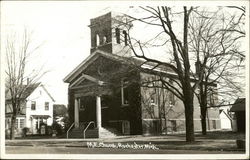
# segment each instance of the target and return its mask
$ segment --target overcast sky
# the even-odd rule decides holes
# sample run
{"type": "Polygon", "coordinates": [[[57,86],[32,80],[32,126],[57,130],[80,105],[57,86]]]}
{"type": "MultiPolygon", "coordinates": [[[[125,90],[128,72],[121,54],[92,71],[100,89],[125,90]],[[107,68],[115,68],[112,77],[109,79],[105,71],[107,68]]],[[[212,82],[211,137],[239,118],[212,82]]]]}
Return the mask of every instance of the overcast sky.
{"type": "MultiPolygon", "coordinates": [[[[90,30],[88,26],[90,23],[90,19],[99,16],[112,10],[117,12],[128,13],[130,3],[124,4],[117,2],[100,2],[64,1],[53,2],[49,1],[48,2],[28,1],[20,2],[16,1],[12,2],[8,1],[4,1],[1,5],[1,33],[3,37],[12,32],[22,33],[24,27],[33,32],[32,41],[33,46],[42,45],[33,58],[33,62],[30,68],[44,65],[44,70],[50,71],[41,80],[43,84],[44,84],[56,101],[56,103],[60,103],[67,104],[68,99],[67,96],[67,84],[63,83],[63,78],[77,66],[82,61],[90,54],[90,30]]],[[[139,4],[145,4],[144,2],[139,4]]]]}
{"type": "MultiPolygon", "coordinates": [[[[90,30],[88,26],[90,23],[90,19],[105,13],[111,10],[119,10],[118,7],[111,7],[90,3],[87,4],[82,2],[67,2],[63,1],[59,2],[38,2],[35,1],[31,2],[3,2],[2,7],[1,24],[3,36],[15,31],[18,34],[23,32],[24,28],[27,28],[32,34],[32,43],[33,47],[42,44],[39,50],[33,55],[31,64],[32,68],[44,65],[44,70],[49,71],[41,80],[44,85],[46,86],[58,103],[67,104],[67,84],[64,83],[62,79],[90,54],[90,30]]],[[[122,11],[124,7],[119,9],[121,11],[122,11]]]]}

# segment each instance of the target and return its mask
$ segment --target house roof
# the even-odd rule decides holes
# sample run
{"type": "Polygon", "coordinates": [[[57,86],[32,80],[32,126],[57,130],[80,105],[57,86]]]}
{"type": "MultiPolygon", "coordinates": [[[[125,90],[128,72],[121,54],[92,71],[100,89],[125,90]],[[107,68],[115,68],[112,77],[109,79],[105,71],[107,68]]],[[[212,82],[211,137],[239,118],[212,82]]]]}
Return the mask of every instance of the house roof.
{"type": "Polygon", "coordinates": [[[170,69],[166,69],[166,67],[160,66],[154,67],[157,65],[156,63],[144,61],[140,59],[132,57],[124,57],[113,54],[108,53],[104,51],[98,50],[97,50],[91,54],[84,60],[71,72],[63,79],[65,83],[66,82],[69,83],[79,74],[83,71],[93,62],[99,57],[102,56],[111,60],[119,62],[123,64],[138,66],[139,66],[144,69],[150,69],[154,68],[155,71],[165,71],[163,72],[171,71],[170,69]]]}
{"type": "MultiPolygon", "coordinates": [[[[27,86],[28,85],[23,85],[23,87],[26,87],[23,94],[22,95],[21,99],[25,99],[32,94],[37,87],[41,85],[41,87],[42,87],[52,100],[55,101],[54,99],[47,90],[44,86],[43,84],[42,86],[40,82],[38,83],[30,84],[27,86]]],[[[11,96],[8,90],[6,90],[5,93],[6,100],[10,100],[11,98],[11,96]]]]}
{"type": "Polygon", "coordinates": [[[232,112],[246,111],[245,110],[245,104],[246,106],[245,102],[245,98],[238,98],[232,106],[233,107],[229,110],[232,112]]]}
{"type": "Polygon", "coordinates": [[[222,114],[226,115],[227,118],[231,120],[233,119],[229,116],[231,115],[229,115],[222,109],[220,109],[219,112],[220,116],[222,114]]]}
{"type": "MultiPolygon", "coordinates": [[[[5,117],[11,117],[13,114],[13,112],[7,112],[9,113],[5,113],[5,117]]],[[[25,117],[26,115],[22,113],[20,113],[16,115],[18,116],[16,117],[25,117]]]]}
{"type": "Polygon", "coordinates": [[[55,101],[55,100],[48,91],[45,87],[46,86],[42,85],[41,86],[52,100],[54,103],[55,101]]]}
{"type": "MultiPolygon", "coordinates": [[[[21,99],[26,99],[38,86],[42,83],[36,83],[32,84],[27,85],[29,86],[25,85],[23,85],[21,86],[25,88],[24,94],[23,92],[21,99]]],[[[8,88],[5,92],[5,96],[6,98],[4,99],[9,100],[11,99],[11,96],[9,91],[8,88]]]]}

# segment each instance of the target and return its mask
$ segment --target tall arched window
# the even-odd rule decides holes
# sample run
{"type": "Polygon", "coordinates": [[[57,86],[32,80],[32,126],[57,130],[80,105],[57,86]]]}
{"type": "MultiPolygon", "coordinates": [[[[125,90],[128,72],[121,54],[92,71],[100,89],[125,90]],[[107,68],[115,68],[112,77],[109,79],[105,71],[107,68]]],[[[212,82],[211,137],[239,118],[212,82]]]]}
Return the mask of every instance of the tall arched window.
{"type": "Polygon", "coordinates": [[[123,31],[124,41],[125,46],[128,45],[127,40],[127,32],[125,31],[123,31]]]}
{"type": "Polygon", "coordinates": [[[103,44],[106,44],[107,42],[107,36],[103,36],[103,44]]]}
{"type": "Polygon", "coordinates": [[[99,46],[100,44],[100,38],[98,34],[96,34],[96,46],[99,46]]]}
{"type": "Polygon", "coordinates": [[[118,28],[115,29],[116,41],[119,45],[120,43],[120,29],[118,28]]]}

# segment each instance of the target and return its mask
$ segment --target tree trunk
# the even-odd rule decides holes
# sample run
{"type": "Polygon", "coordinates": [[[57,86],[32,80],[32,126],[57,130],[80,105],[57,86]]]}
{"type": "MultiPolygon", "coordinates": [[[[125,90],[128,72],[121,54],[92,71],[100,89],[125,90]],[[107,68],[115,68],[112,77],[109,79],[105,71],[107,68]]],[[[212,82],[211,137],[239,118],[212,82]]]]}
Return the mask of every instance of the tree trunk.
{"type": "Polygon", "coordinates": [[[201,121],[202,131],[202,135],[206,135],[207,133],[206,119],[206,115],[207,111],[206,107],[202,106],[201,106],[200,110],[201,108],[201,121]]]}
{"type": "Polygon", "coordinates": [[[11,124],[10,137],[11,140],[15,139],[15,131],[16,119],[16,115],[12,115],[11,120],[11,124]]]}
{"type": "Polygon", "coordinates": [[[200,96],[201,96],[200,110],[201,114],[201,121],[202,131],[202,135],[206,135],[207,133],[206,119],[207,109],[207,96],[203,91],[200,96]]]}
{"type": "Polygon", "coordinates": [[[186,141],[189,142],[193,142],[195,141],[194,132],[193,114],[193,100],[192,96],[184,102],[185,110],[185,115],[186,131],[186,141]]]}

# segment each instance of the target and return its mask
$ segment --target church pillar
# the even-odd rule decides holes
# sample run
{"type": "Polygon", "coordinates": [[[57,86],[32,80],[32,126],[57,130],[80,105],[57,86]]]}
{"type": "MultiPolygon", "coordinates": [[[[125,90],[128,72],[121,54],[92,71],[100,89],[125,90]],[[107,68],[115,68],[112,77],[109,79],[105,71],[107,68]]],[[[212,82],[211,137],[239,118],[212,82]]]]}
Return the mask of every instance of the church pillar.
{"type": "Polygon", "coordinates": [[[96,96],[96,115],[97,127],[99,130],[102,126],[101,113],[101,97],[100,96],[96,96]]]}
{"type": "Polygon", "coordinates": [[[75,128],[79,128],[79,99],[77,98],[75,98],[75,103],[74,108],[75,106],[74,111],[74,116],[75,128]]]}

